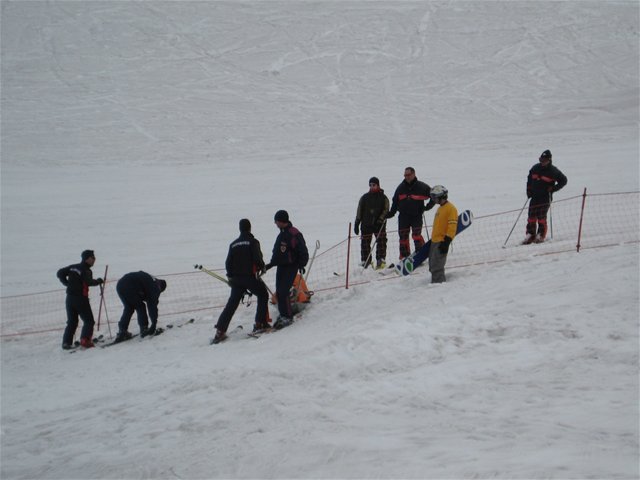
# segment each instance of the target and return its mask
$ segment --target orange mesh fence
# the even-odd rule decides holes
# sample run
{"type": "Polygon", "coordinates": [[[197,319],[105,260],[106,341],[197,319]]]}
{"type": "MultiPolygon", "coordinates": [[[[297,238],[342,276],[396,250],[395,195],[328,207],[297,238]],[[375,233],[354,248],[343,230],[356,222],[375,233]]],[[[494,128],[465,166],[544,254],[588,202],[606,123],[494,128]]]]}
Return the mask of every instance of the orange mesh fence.
{"type": "MultiPolygon", "coordinates": [[[[548,214],[549,229],[546,243],[522,246],[527,218],[527,210],[516,210],[475,217],[472,225],[452,242],[447,262],[447,269],[521,259],[536,255],[576,251],[579,241],[581,249],[628,243],[636,243],[640,240],[639,213],[639,192],[629,192],[602,194],[587,194],[554,201],[548,214]],[[513,234],[504,243],[513,228],[513,234]]],[[[158,275],[167,281],[168,287],[159,300],[160,321],[164,324],[185,321],[191,318],[205,318],[213,324],[228,299],[229,289],[226,284],[201,272],[192,272],[158,275]]],[[[351,236],[339,243],[318,252],[307,278],[308,288],[317,294],[328,290],[351,287],[379,281],[401,279],[390,268],[379,272],[360,266],[360,237],[351,236]]],[[[0,303],[2,317],[0,335],[3,339],[30,334],[62,331],[66,322],[64,289],[39,293],[2,297],[0,303]]],[[[108,317],[111,328],[115,328],[123,308],[115,290],[117,280],[107,281],[104,289],[105,307],[102,312],[100,331],[106,331],[108,317]]],[[[395,220],[389,220],[387,227],[387,265],[397,261],[399,253],[398,231],[388,229],[395,220]]],[[[91,302],[96,321],[100,299],[99,288],[91,288],[91,302]]],[[[263,279],[273,291],[275,282],[275,273],[271,269],[263,279]]],[[[427,267],[416,270],[415,275],[429,274],[427,267]]],[[[456,204],[460,213],[469,206],[456,204]]],[[[217,273],[224,275],[224,269],[217,269],[217,273]]]]}

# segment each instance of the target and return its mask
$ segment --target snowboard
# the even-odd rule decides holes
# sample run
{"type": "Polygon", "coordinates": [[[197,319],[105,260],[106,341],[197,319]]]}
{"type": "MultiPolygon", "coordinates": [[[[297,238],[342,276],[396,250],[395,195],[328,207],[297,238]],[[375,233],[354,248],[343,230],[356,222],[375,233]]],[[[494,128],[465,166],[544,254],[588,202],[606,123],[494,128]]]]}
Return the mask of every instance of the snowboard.
{"type": "MultiPolygon", "coordinates": [[[[420,267],[429,256],[429,253],[432,241],[429,240],[417,251],[397,264],[395,266],[396,272],[400,275],[406,276],[412,273],[416,268],[420,267]]],[[[473,220],[473,213],[469,210],[464,210],[458,217],[456,236],[470,226],[473,220]]]]}

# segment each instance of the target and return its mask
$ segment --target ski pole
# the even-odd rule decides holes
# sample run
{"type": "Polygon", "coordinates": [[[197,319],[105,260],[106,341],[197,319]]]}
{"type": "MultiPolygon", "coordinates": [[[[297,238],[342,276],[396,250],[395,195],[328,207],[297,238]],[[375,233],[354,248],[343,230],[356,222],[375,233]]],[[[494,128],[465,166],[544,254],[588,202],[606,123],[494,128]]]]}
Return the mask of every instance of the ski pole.
{"type": "Polygon", "coordinates": [[[549,194],[549,217],[550,235],[550,239],[553,239],[553,231],[552,212],[551,206],[552,202],[552,195],[550,191],[549,194]]]}
{"type": "Polygon", "coordinates": [[[315,247],[311,260],[307,269],[304,278],[305,284],[307,280],[311,270],[317,252],[320,247],[320,243],[319,240],[316,240],[315,247]]]}
{"type": "Polygon", "coordinates": [[[228,279],[206,268],[201,265],[195,264],[194,268],[203,272],[225,283],[230,286],[228,279]]]}
{"type": "Polygon", "coordinates": [[[430,240],[430,237],[427,223],[426,222],[425,214],[423,213],[422,215],[426,233],[427,235],[427,240],[430,240]]]}
{"type": "Polygon", "coordinates": [[[268,293],[269,293],[271,299],[271,303],[273,304],[277,304],[277,297],[274,292],[270,289],[266,282],[262,279],[262,275],[260,273],[257,278],[263,283],[266,288],[268,293]]]}
{"type": "Polygon", "coordinates": [[[528,197],[525,201],[523,206],[519,213],[517,218],[512,228],[503,245],[502,248],[505,248],[507,243],[517,224],[521,215],[525,208],[529,200],[529,198],[528,197]]]}
{"type": "MultiPolygon", "coordinates": [[[[109,335],[110,340],[112,338],[113,338],[110,327],[110,322],[109,320],[106,302],[105,300],[104,304],[104,308],[105,316],[107,323],[109,335]]],[[[101,285],[102,292],[103,294],[103,289],[101,285]]]]}
{"type": "Polygon", "coordinates": [[[373,245],[371,247],[370,252],[367,258],[364,263],[364,268],[366,269],[372,257],[373,250],[376,246],[378,241],[379,236],[381,233],[385,225],[386,225],[387,219],[385,218],[378,232],[375,237],[373,245]]]}
{"type": "Polygon", "coordinates": [[[103,284],[100,285],[100,297],[99,310],[97,322],[97,328],[98,332],[100,330],[101,316],[103,305],[105,303],[104,296],[104,284],[106,284],[107,278],[108,269],[108,265],[105,266],[105,271],[103,279],[103,284]]]}

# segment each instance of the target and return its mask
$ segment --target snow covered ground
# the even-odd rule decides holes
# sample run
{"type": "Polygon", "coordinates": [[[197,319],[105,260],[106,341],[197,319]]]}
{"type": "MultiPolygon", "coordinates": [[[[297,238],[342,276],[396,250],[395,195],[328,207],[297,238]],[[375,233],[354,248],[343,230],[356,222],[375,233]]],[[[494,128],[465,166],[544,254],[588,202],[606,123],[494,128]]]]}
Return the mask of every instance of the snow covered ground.
{"type": "MultiPolygon", "coordinates": [[[[96,249],[98,275],[108,263],[112,279],[134,269],[165,273],[189,270],[195,259],[220,267],[241,217],[249,217],[267,256],[276,233],[272,213],[284,207],[308,240],[330,245],[342,239],[370,176],[377,175],[390,196],[407,165],[415,166],[419,179],[448,186],[455,204],[479,215],[521,208],[527,171],[546,147],[570,181],[561,195],[638,190],[638,58],[639,7],[637,2],[2,2],[2,7],[2,279],[2,296],[59,288],[54,271],[75,261],[84,248],[96,249]]],[[[634,244],[451,270],[447,285],[429,286],[427,274],[317,295],[302,320],[284,331],[255,340],[237,335],[216,348],[208,345],[215,318],[207,317],[155,339],[70,354],[60,351],[60,333],[6,339],[1,342],[1,478],[639,478],[639,387],[638,382],[639,250],[634,244]]],[[[241,309],[233,322],[250,329],[252,310],[241,309]]]]}

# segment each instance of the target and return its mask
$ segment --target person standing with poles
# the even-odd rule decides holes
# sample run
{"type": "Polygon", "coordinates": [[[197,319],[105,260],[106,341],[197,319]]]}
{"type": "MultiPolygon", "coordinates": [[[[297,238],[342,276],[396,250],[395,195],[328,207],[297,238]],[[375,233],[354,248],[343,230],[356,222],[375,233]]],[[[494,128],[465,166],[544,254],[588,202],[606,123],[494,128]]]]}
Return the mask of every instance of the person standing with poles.
{"type": "Polygon", "coordinates": [[[82,319],[83,325],[81,332],[80,345],[85,348],[91,348],[95,346],[92,339],[93,335],[93,328],[95,323],[89,299],[89,287],[103,285],[103,278],[93,279],[91,268],[95,262],[95,255],[93,250],[84,250],[81,255],[81,263],[67,266],[58,270],[57,277],[66,288],[66,302],[67,324],[63,335],[62,348],[66,350],[73,348],[73,338],[78,325],[79,317],[82,319]]]}
{"type": "Polygon", "coordinates": [[[293,312],[290,297],[290,291],[299,270],[302,275],[309,259],[309,255],[305,240],[301,232],[291,224],[287,210],[278,210],[274,217],[274,222],[280,231],[274,244],[271,261],[266,266],[266,271],[276,265],[276,293],[278,305],[279,315],[274,324],[274,329],[280,329],[289,326],[293,321],[293,312]]]}
{"type": "Polygon", "coordinates": [[[526,188],[527,196],[530,200],[526,230],[526,235],[523,244],[540,243],[544,242],[547,234],[547,216],[552,200],[552,194],[561,189],[567,184],[567,177],[556,167],[552,163],[552,155],[550,150],[546,150],[539,156],[539,163],[535,164],[530,170],[528,175],[526,188]]]}
{"type": "Polygon", "coordinates": [[[380,187],[380,183],[378,177],[371,177],[369,180],[369,191],[361,196],[358,204],[356,216],[354,224],[354,234],[359,235],[362,231],[361,240],[361,265],[366,269],[372,262],[371,240],[374,233],[376,235],[375,245],[376,247],[376,270],[383,269],[386,265],[387,238],[386,235],[386,216],[389,211],[389,199],[380,187]]]}
{"type": "Polygon", "coordinates": [[[257,301],[257,306],[253,331],[255,334],[270,329],[268,307],[268,294],[266,286],[259,276],[266,271],[259,241],[251,234],[251,222],[247,219],[240,219],[239,224],[240,236],[230,244],[225,264],[228,281],[231,291],[227,304],[221,313],[215,326],[216,330],[215,337],[211,340],[211,344],[218,344],[227,338],[226,334],[231,320],[246,292],[256,295],[257,301]]]}
{"type": "Polygon", "coordinates": [[[431,209],[435,204],[432,200],[425,206],[425,200],[430,199],[430,188],[428,184],[418,180],[413,167],[406,167],[404,173],[404,179],[397,188],[393,196],[391,209],[385,218],[391,218],[399,211],[398,225],[399,241],[399,259],[401,260],[409,256],[411,252],[409,236],[410,232],[415,245],[415,251],[417,251],[426,243],[421,233],[423,225],[423,212],[431,209]]]}

